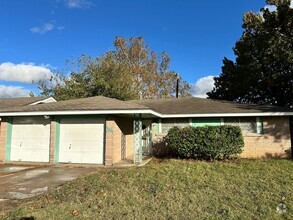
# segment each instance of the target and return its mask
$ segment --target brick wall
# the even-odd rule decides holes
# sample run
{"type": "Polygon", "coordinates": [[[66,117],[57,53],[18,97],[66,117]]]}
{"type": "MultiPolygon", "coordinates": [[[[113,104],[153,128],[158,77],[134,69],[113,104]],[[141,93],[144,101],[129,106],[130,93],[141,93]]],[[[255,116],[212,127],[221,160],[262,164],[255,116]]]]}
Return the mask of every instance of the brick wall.
{"type": "Polygon", "coordinates": [[[120,128],[117,123],[117,121],[114,121],[113,126],[113,134],[112,132],[113,140],[112,157],[113,163],[117,162],[121,160],[121,138],[122,132],[120,128]]]}
{"type": "Polygon", "coordinates": [[[50,131],[50,138],[49,159],[50,164],[53,164],[54,163],[54,159],[55,145],[56,129],[56,123],[54,119],[51,120],[50,131]]]}
{"type": "Polygon", "coordinates": [[[158,122],[154,122],[156,123],[152,123],[152,131],[153,149],[153,153],[158,156],[161,156],[170,155],[171,151],[170,145],[169,147],[164,140],[164,137],[168,134],[166,133],[159,133],[158,122]]]}
{"type": "Polygon", "coordinates": [[[244,137],[245,145],[243,153],[242,152],[241,157],[248,158],[259,158],[282,157],[291,157],[291,143],[290,134],[289,117],[264,117],[263,122],[264,134],[245,134],[244,137]]]}
{"type": "Polygon", "coordinates": [[[112,159],[113,151],[113,128],[115,123],[113,119],[111,120],[107,119],[105,125],[106,128],[105,129],[106,134],[105,135],[105,165],[113,165],[113,157],[112,159]]]}
{"type": "Polygon", "coordinates": [[[106,122],[106,134],[105,153],[105,165],[112,165],[116,162],[120,161],[121,159],[121,136],[122,132],[115,120],[115,118],[111,118],[113,119],[107,119],[106,122]]]}
{"type": "MultiPolygon", "coordinates": [[[[264,134],[244,134],[244,139],[245,145],[242,153],[240,156],[243,158],[272,158],[270,157],[287,158],[292,157],[291,148],[289,117],[264,117],[263,122],[264,134]]],[[[158,134],[157,126],[153,126],[153,131],[154,149],[159,153],[165,154],[164,153],[169,150],[164,143],[163,138],[166,134],[158,134]]]]}
{"type": "Polygon", "coordinates": [[[7,128],[7,122],[2,117],[2,121],[0,123],[0,162],[4,162],[5,158],[6,148],[6,144],[7,128]]]}
{"type": "Polygon", "coordinates": [[[133,155],[133,138],[132,119],[125,118],[119,117],[115,117],[117,118],[110,118],[106,119],[106,129],[105,158],[105,165],[112,165],[117,162],[121,160],[122,158],[121,151],[122,153],[122,144],[121,139],[122,141],[122,134],[124,134],[126,143],[125,156],[126,157],[133,155]]]}
{"type": "Polygon", "coordinates": [[[126,155],[124,155],[128,158],[133,156],[134,155],[133,151],[134,145],[134,141],[133,137],[134,138],[133,134],[129,134],[127,135],[126,136],[126,155]]]}
{"type": "Polygon", "coordinates": [[[116,122],[119,127],[121,131],[125,136],[126,142],[125,157],[129,157],[133,156],[133,142],[134,144],[133,135],[133,119],[129,118],[118,118],[117,117],[116,122]]]}

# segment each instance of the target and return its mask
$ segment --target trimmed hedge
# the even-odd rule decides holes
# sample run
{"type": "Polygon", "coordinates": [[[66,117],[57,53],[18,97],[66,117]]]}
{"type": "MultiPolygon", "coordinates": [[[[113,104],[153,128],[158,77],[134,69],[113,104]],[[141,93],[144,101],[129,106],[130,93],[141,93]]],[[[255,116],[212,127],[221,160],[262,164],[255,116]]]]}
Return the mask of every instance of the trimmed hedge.
{"type": "Polygon", "coordinates": [[[180,157],[187,158],[191,158],[213,160],[218,160],[227,159],[231,157],[241,153],[244,143],[243,136],[240,127],[236,126],[225,125],[223,126],[215,126],[193,127],[189,126],[184,128],[174,127],[170,129],[166,137],[166,141],[171,147],[176,155],[180,157]]]}

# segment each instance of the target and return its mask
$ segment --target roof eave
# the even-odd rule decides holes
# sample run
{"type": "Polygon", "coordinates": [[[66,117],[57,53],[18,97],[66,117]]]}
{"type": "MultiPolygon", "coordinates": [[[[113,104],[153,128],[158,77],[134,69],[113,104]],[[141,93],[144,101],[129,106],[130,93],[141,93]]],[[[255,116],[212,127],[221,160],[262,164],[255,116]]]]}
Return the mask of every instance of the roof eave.
{"type": "Polygon", "coordinates": [[[270,116],[293,116],[293,112],[254,112],[250,113],[206,113],[188,114],[161,114],[159,115],[163,118],[184,118],[209,117],[251,117],[270,116]]]}
{"type": "Polygon", "coordinates": [[[67,110],[59,111],[37,111],[17,112],[0,112],[0,117],[22,116],[40,116],[47,115],[51,116],[60,115],[100,115],[119,114],[149,114],[156,115],[158,114],[149,109],[134,109],[132,110],[83,110],[65,111],[67,110]]]}
{"type": "Polygon", "coordinates": [[[133,109],[131,110],[83,110],[65,111],[67,110],[59,111],[38,111],[16,112],[0,112],[0,117],[21,116],[38,116],[49,115],[53,116],[58,115],[98,115],[119,114],[150,114],[155,117],[164,118],[185,118],[208,117],[250,117],[273,116],[293,116],[293,112],[263,112],[241,113],[213,113],[181,114],[163,114],[150,109],[133,109]]]}

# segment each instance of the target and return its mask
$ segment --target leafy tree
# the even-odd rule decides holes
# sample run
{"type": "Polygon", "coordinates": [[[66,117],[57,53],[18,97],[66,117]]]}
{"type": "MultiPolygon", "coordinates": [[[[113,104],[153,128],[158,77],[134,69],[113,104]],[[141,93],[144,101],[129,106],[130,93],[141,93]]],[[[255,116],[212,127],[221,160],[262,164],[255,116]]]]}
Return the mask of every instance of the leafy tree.
{"type": "Polygon", "coordinates": [[[276,11],[271,11],[266,8],[262,8],[260,13],[249,12],[243,16],[243,25],[244,31],[240,40],[236,42],[235,46],[233,49],[236,56],[236,62],[232,61],[226,58],[223,61],[222,72],[220,76],[215,78],[215,86],[213,90],[207,94],[210,98],[242,102],[275,105],[293,107],[293,10],[290,6],[290,0],[267,0],[267,4],[276,6],[276,11]]]}
{"type": "MultiPolygon", "coordinates": [[[[118,36],[114,42],[115,50],[107,52],[106,54],[96,58],[84,55],[78,59],[76,63],[72,62],[70,66],[70,74],[57,73],[48,81],[43,79],[37,83],[42,95],[52,95],[59,100],[64,100],[73,98],[94,96],[99,95],[125,100],[143,98],[161,98],[174,96],[176,87],[175,85],[177,74],[173,71],[169,71],[170,57],[164,52],[158,55],[149,49],[149,46],[145,44],[143,37],[125,39],[118,36]]],[[[185,81],[180,78],[180,96],[190,96],[191,92],[191,86],[185,81]]]]}

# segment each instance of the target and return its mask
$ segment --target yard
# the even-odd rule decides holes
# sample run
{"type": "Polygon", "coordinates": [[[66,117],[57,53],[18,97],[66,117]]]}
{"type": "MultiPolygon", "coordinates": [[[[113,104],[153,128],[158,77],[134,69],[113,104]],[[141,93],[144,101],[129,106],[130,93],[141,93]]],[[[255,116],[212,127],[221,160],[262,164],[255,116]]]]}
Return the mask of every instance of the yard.
{"type": "Polygon", "coordinates": [[[4,219],[18,219],[22,217],[33,217],[37,219],[168,219],[293,219],[293,165],[292,160],[237,160],[229,162],[211,162],[169,159],[163,160],[156,159],[143,167],[134,167],[126,169],[100,169],[91,174],[65,184],[58,189],[48,194],[29,200],[24,200],[22,204],[5,215],[4,219]]]}

